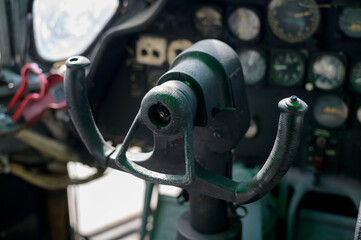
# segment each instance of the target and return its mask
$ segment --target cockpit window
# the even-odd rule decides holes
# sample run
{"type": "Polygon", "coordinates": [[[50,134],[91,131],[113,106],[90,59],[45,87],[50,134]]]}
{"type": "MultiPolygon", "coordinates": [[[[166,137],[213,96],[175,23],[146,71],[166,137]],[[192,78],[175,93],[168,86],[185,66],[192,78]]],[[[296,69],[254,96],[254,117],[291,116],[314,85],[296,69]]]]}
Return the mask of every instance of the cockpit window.
{"type": "Polygon", "coordinates": [[[40,0],[34,0],[33,9],[34,18],[33,23],[35,43],[39,55],[44,59],[50,61],[55,61],[65,59],[73,55],[77,55],[83,53],[89,46],[115,13],[120,2],[116,0],[79,0],[75,1],[69,0],[58,1],[40,0]]]}

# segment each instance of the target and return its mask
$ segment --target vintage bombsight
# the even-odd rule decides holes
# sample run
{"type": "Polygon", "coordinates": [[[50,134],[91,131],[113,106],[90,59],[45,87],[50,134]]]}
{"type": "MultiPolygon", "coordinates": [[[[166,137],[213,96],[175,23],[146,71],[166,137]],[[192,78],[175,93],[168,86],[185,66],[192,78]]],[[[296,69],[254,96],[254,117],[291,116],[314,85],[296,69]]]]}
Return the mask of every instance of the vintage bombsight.
{"type": "MultiPolygon", "coordinates": [[[[241,239],[241,221],[229,210],[229,202],[244,204],[256,201],[270,191],[279,181],[287,171],[293,160],[299,144],[304,115],[308,108],[306,103],[294,96],[279,101],[280,116],[277,135],[272,151],[261,170],[248,182],[237,182],[232,179],[232,150],[240,140],[248,129],[250,120],[241,65],[238,56],[230,46],[218,40],[203,40],[181,53],[174,61],[167,72],[158,80],[157,85],[144,96],[139,110],[119,150],[106,143],[95,123],[89,106],[85,82],[85,68],[91,63],[85,57],[77,56],[68,59],[66,64],[65,87],[66,99],[70,116],[81,138],[94,159],[103,166],[121,170],[153,183],[177,186],[188,191],[190,198],[190,209],[179,218],[177,226],[177,239],[241,239]],[[127,151],[140,125],[145,125],[154,133],[154,147],[151,153],[131,153],[127,151]]],[[[264,107],[270,107],[266,101],[264,107]]]]}

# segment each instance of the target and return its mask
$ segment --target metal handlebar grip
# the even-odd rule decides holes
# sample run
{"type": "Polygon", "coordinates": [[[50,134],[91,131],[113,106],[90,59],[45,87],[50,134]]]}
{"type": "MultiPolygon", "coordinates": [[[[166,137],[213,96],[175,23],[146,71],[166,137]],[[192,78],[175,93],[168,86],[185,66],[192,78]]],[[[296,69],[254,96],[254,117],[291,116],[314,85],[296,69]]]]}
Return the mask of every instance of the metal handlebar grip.
{"type": "Polygon", "coordinates": [[[240,204],[252,202],[260,198],[274,187],[288,170],[296,153],[299,144],[304,115],[308,108],[306,103],[294,96],[280,101],[278,106],[281,111],[277,135],[271,154],[260,171],[249,182],[236,182],[224,174],[218,174],[199,163],[196,159],[198,152],[207,149],[217,154],[228,152],[236,145],[247,129],[249,124],[249,117],[248,106],[245,94],[242,70],[237,54],[226,44],[217,40],[205,40],[197,43],[177,57],[168,71],[160,78],[156,87],[150,90],[142,100],[141,107],[130,128],[119,151],[107,144],[101,135],[93,119],[87,98],[85,82],[85,69],[89,64],[89,60],[83,57],[75,57],[68,59],[65,80],[65,92],[69,113],[80,136],[91,154],[101,165],[128,172],[136,176],[151,182],[177,186],[213,197],[240,204]],[[142,124],[146,125],[154,134],[154,147],[152,152],[144,154],[130,154],[127,150],[138,128],[142,124]],[[220,139],[215,139],[212,134],[213,129],[218,126],[225,127],[227,135],[220,139]]]}

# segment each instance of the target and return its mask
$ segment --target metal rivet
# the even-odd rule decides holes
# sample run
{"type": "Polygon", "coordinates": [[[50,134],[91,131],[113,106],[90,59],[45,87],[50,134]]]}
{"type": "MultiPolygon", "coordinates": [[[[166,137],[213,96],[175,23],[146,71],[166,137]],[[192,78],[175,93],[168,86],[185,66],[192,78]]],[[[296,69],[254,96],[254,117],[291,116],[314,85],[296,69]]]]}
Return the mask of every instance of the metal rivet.
{"type": "Polygon", "coordinates": [[[300,103],[297,96],[296,95],[292,95],[286,102],[286,105],[291,108],[294,108],[295,109],[300,107],[300,103]]]}

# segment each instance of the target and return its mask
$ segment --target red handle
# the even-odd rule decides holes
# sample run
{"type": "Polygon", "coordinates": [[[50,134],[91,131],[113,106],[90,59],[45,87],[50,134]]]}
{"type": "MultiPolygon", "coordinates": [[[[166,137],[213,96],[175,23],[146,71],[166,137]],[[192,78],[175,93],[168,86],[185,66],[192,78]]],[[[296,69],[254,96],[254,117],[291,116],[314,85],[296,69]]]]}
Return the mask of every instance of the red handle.
{"type": "Polygon", "coordinates": [[[40,84],[40,89],[39,93],[32,93],[26,96],[24,100],[22,101],[12,117],[13,120],[16,121],[22,113],[27,104],[31,101],[36,101],[40,99],[44,96],[47,84],[47,80],[44,74],[42,74],[42,71],[37,64],[33,63],[29,63],[25,65],[24,66],[21,71],[21,80],[22,80],[21,84],[19,88],[11,100],[7,107],[7,111],[11,110],[24,94],[28,86],[29,72],[30,71],[31,71],[36,75],[38,76],[40,84]]]}

